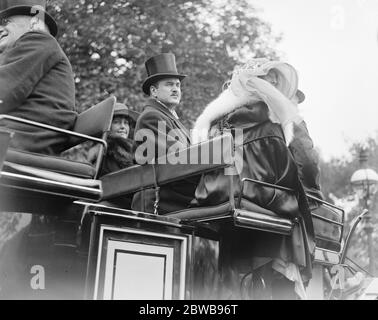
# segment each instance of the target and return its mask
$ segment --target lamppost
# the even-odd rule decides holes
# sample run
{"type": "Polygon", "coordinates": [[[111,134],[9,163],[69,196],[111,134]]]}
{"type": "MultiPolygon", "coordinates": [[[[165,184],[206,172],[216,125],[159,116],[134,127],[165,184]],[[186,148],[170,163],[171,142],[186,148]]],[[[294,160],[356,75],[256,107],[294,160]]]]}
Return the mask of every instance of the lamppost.
{"type": "MultiPolygon", "coordinates": [[[[360,166],[361,168],[354,172],[351,178],[351,182],[359,198],[363,201],[364,206],[368,211],[370,206],[372,198],[377,191],[378,187],[378,174],[374,170],[367,167],[368,152],[365,148],[361,148],[359,155],[360,166]]],[[[373,275],[375,275],[374,256],[374,251],[373,236],[374,226],[371,220],[372,216],[370,211],[365,217],[364,229],[367,235],[368,239],[369,267],[369,272],[373,275]]]]}

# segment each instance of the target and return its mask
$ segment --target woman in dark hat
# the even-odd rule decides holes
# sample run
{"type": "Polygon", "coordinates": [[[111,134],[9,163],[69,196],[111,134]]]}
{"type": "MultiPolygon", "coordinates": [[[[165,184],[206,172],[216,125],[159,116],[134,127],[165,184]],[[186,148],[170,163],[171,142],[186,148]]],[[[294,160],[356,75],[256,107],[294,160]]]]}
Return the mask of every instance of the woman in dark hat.
{"type": "MultiPolygon", "coordinates": [[[[134,164],[134,156],[135,146],[133,138],[136,123],[139,113],[129,109],[124,103],[116,103],[112,122],[109,134],[107,138],[108,148],[101,167],[100,176],[126,168],[134,164]]],[[[90,162],[94,162],[97,151],[97,146],[89,150],[88,157],[90,162]]]]}

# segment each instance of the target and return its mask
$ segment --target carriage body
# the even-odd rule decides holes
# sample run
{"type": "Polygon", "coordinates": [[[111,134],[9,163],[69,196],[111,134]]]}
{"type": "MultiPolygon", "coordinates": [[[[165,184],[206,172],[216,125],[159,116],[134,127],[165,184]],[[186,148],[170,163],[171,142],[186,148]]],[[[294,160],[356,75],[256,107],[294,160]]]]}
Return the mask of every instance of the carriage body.
{"type": "MultiPolygon", "coordinates": [[[[0,295],[2,299],[212,299],[222,299],[222,271],[228,264],[222,259],[224,230],[247,230],[252,233],[289,236],[297,222],[256,206],[245,205],[242,198],[235,199],[231,189],[229,202],[217,206],[184,210],[163,216],[130,210],[128,201],[134,192],[214,170],[229,169],[233,166],[233,136],[225,135],[198,146],[194,154],[201,157],[201,150],[209,150],[219,142],[223,149],[221,159],[210,164],[166,165],[137,165],[99,178],[80,176],[68,170],[74,167],[70,163],[64,173],[52,169],[47,155],[35,161],[40,164],[46,163],[46,168],[40,165],[38,169],[27,165],[9,161],[8,143],[12,133],[0,132],[0,154],[1,166],[0,183],[1,195],[0,210],[3,222],[0,247],[0,274],[2,281],[0,295]]],[[[324,299],[323,268],[340,264],[344,227],[344,211],[320,200],[325,211],[313,213],[317,245],[313,267],[313,277],[307,289],[309,298],[324,299]]],[[[240,293],[242,298],[251,298],[247,292],[240,293]]]]}

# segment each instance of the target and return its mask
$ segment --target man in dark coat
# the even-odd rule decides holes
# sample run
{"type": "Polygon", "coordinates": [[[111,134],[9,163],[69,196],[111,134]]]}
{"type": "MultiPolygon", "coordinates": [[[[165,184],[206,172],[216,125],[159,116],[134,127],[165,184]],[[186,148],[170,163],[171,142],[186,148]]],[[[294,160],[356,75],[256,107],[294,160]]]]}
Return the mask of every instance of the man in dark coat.
{"type": "MultiPolygon", "coordinates": [[[[72,129],[76,118],[75,105],[75,89],[72,69],[69,61],[56,40],[57,26],[53,18],[45,11],[45,1],[39,0],[0,0],[0,113],[50,125],[64,129],[72,129]]],[[[32,152],[51,154],[59,153],[66,140],[67,136],[51,131],[3,119],[0,123],[0,127],[16,132],[11,142],[11,147],[32,152]]]]}
{"type": "MultiPolygon", "coordinates": [[[[140,164],[157,162],[157,159],[162,159],[172,150],[171,147],[179,145],[183,148],[190,146],[190,140],[189,133],[185,127],[180,121],[175,111],[181,99],[181,82],[186,76],[177,72],[174,55],[170,53],[163,53],[147,60],[145,64],[148,76],[143,85],[143,92],[150,97],[141,115],[138,119],[135,130],[135,140],[138,146],[135,155],[136,162],[140,164]],[[145,140],[150,150],[144,150],[143,145],[145,140]],[[147,156],[144,156],[144,151],[147,151],[147,156]]],[[[163,214],[182,209],[187,207],[194,196],[194,192],[196,185],[196,179],[170,184],[161,188],[159,194],[160,199],[158,213],[163,214]]],[[[149,189],[135,194],[133,200],[132,209],[152,213],[154,212],[154,203],[156,195],[155,190],[149,189]]]]}

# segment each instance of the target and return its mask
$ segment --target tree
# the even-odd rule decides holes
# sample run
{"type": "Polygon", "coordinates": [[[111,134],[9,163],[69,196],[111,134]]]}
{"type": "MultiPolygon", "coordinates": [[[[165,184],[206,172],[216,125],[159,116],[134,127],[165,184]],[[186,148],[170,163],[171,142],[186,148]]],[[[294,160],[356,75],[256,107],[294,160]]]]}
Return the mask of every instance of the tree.
{"type": "Polygon", "coordinates": [[[173,1],[161,0],[82,0],[78,1],[54,0],[49,3],[51,13],[57,20],[60,30],[58,39],[69,58],[75,71],[77,104],[80,111],[84,110],[109,94],[113,94],[121,101],[125,101],[135,109],[140,110],[144,98],[140,87],[145,77],[144,62],[150,56],[163,52],[173,52],[177,59],[178,69],[189,77],[183,82],[183,101],[178,111],[188,126],[199,114],[207,103],[218,95],[224,82],[228,79],[235,65],[252,57],[268,56],[273,58],[278,57],[273,49],[279,38],[272,36],[270,26],[256,17],[256,10],[245,0],[223,0],[212,2],[201,0],[177,0],[173,1]]]}
{"type": "MultiPolygon", "coordinates": [[[[150,56],[163,52],[173,52],[176,56],[179,71],[189,76],[183,84],[183,103],[178,111],[189,127],[207,103],[219,93],[223,84],[229,77],[235,65],[252,57],[268,56],[273,58],[277,56],[273,48],[279,39],[271,35],[270,26],[257,17],[255,9],[245,0],[220,0],[213,2],[202,0],[77,0],[50,0],[47,9],[56,20],[59,27],[58,40],[71,62],[75,76],[77,109],[81,112],[112,94],[120,101],[126,101],[133,109],[140,110],[144,99],[141,86],[145,77],[144,61],[150,56]]],[[[15,232],[17,224],[21,220],[19,216],[0,214],[0,245],[15,232]]],[[[84,159],[88,145],[81,147],[67,156],[74,159],[84,159]]]]}
{"type": "MultiPolygon", "coordinates": [[[[341,204],[350,208],[346,211],[347,215],[345,235],[349,231],[350,223],[357,215],[361,213],[364,206],[363,201],[356,201],[356,195],[352,188],[350,181],[352,175],[359,167],[359,162],[358,155],[361,147],[361,143],[353,143],[350,147],[350,153],[354,156],[351,160],[332,158],[329,162],[321,161],[321,178],[322,188],[327,200],[341,204]]],[[[348,256],[359,264],[367,269],[368,262],[367,241],[367,236],[363,229],[364,220],[360,224],[353,237],[351,246],[348,252],[348,256]]],[[[369,151],[368,166],[378,172],[378,135],[375,137],[370,137],[363,142],[364,147],[369,151]]],[[[378,195],[376,193],[371,200],[371,204],[369,208],[372,218],[372,223],[376,226],[374,234],[374,242],[376,248],[378,244],[378,232],[377,223],[378,219],[377,215],[378,211],[377,199],[378,195]]],[[[376,254],[376,267],[378,270],[378,257],[376,254]]]]}

